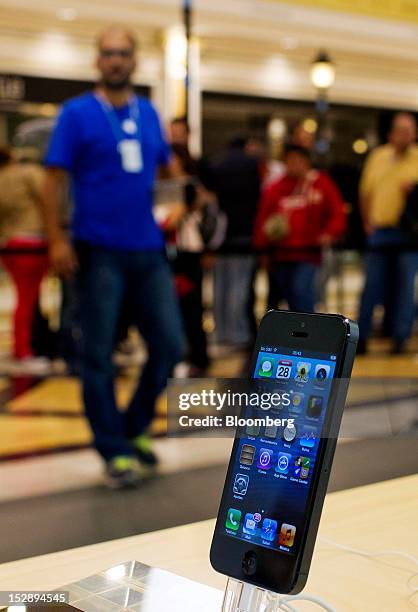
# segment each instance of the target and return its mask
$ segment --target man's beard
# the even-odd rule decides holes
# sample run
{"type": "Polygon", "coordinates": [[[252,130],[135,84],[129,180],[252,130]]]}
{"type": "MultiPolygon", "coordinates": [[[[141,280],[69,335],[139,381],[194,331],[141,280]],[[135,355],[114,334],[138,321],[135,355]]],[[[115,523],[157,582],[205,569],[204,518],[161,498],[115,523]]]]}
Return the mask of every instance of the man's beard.
{"type": "Polygon", "coordinates": [[[130,78],[129,76],[127,77],[117,81],[107,80],[109,79],[104,79],[103,78],[102,83],[106,89],[114,91],[119,91],[128,88],[131,84],[130,78]]]}

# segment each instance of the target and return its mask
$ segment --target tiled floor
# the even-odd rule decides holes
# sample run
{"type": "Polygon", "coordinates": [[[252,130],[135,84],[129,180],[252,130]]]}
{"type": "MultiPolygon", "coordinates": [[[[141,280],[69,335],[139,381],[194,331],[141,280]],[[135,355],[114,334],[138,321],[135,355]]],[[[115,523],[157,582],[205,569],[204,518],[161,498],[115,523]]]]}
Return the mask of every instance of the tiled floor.
{"type": "MultiPolygon", "coordinates": [[[[0,503],[6,501],[52,494],[64,491],[103,485],[103,465],[97,454],[89,448],[67,452],[59,452],[23,460],[7,461],[0,464],[0,503]]],[[[225,438],[204,439],[189,437],[187,438],[160,438],[155,441],[155,449],[160,458],[160,464],[157,471],[159,475],[163,475],[216,465],[224,465],[229,457],[232,440],[225,438]]]]}
{"type": "MultiPolygon", "coordinates": [[[[15,380],[0,379],[2,386],[0,393],[2,404],[0,412],[0,424],[3,434],[0,438],[0,460],[53,451],[61,451],[66,448],[71,449],[84,447],[90,444],[91,438],[82,409],[79,381],[75,378],[55,377],[50,379],[28,380],[23,379],[15,380]]],[[[388,358],[384,353],[379,354],[380,343],[377,343],[376,352],[371,356],[358,358],[354,367],[353,380],[350,389],[348,405],[353,406],[387,403],[394,399],[418,397],[418,358],[412,355],[388,358]]],[[[242,364],[243,355],[234,354],[215,359],[211,372],[214,377],[219,376],[224,377],[238,375],[242,364]]],[[[153,424],[153,433],[159,435],[166,434],[166,400],[164,394],[158,402],[156,419],[153,424]]],[[[126,405],[135,383],[135,378],[120,378],[117,382],[117,396],[121,406],[126,405]]]]}
{"type": "MultiPolygon", "coordinates": [[[[211,517],[215,514],[232,440],[195,437],[166,438],[166,397],[160,398],[153,428],[156,449],[161,459],[157,473],[137,491],[124,494],[107,491],[103,486],[102,463],[90,447],[91,435],[82,411],[79,382],[73,378],[58,375],[47,379],[0,376],[0,534],[7,543],[0,554],[0,562],[17,558],[211,517]]],[[[333,489],[343,488],[414,472],[418,463],[418,433],[414,425],[418,420],[418,337],[411,344],[409,354],[396,357],[388,357],[388,343],[382,339],[372,341],[370,355],[359,357],[356,361],[331,483],[333,489]]],[[[242,371],[245,355],[213,347],[212,377],[235,377],[242,371]]],[[[10,344],[10,310],[13,299],[10,289],[0,276],[0,353],[6,353],[10,344]]],[[[120,405],[125,406],[135,383],[136,371],[131,369],[129,375],[117,380],[117,394],[120,405]]],[[[360,284],[358,274],[345,279],[348,298],[345,314],[353,314],[360,284]]],[[[332,282],[326,302],[330,310],[335,310],[336,285],[332,282]]],[[[49,298],[49,305],[56,304],[55,298],[49,298]]]]}
{"type": "MultiPolygon", "coordinates": [[[[88,451],[83,451],[71,466],[73,454],[67,455],[57,467],[57,477],[64,479],[84,474],[85,486],[63,491],[53,490],[44,482],[44,492],[28,497],[6,501],[0,504],[0,533],[3,537],[0,549],[0,562],[61,550],[211,518],[216,515],[225,476],[229,448],[227,444],[218,445],[216,453],[200,441],[194,450],[206,467],[191,467],[185,458],[193,455],[193,450],[183,440],[178,450],[183,458],[180,462],[174,461],[175,469],[168,473],[158,474],[146,481],[138,490],[120,492],[108,490],[100,485],[97,458],[88,451]]],[[[414,473],[418,462],[418,446],[415,439],[371,439],[339,444],[331,474],[330,491],[342,489],[414,473]]],[[[30,480],[37,470],[48,467],[36,458],[24,477],[30,480]]],[[[159,448],[163,456],[167,448],[167,458],[171,457],[171,450],[165,446],[166,439],[159,448]]],[[[23,474],[11,471],[8,476],[21,478],[23,474]]],[[[39,485],[39,473],[34,483],[39,485]]]]}

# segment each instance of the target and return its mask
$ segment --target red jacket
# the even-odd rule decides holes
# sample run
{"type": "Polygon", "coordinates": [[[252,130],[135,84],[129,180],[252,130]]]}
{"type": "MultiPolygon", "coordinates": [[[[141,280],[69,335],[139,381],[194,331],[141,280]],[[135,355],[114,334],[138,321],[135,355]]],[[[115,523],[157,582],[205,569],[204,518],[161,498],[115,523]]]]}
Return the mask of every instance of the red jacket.
{"type": "Polygon", "coordinates": [[[280,261],[307,261],[318,263],[321,258],[321,251],[320,240],[323,235],[328,235],[335,239],[341,238],[346,228],[346,215],[342,198],[338,188],[329,176],[313,169],[303,182],[286,175],[276,181],[265,190],[260,200],[255,224],[254,241],[256,249],[264,249],[268,248],[273,251],[274,259],[280,261]],[[265,224],[270,217],[277,213],[286,215],[289,227],[289,232],[287,236],[278,242],[271,242],[265,235],[265,224]]]}

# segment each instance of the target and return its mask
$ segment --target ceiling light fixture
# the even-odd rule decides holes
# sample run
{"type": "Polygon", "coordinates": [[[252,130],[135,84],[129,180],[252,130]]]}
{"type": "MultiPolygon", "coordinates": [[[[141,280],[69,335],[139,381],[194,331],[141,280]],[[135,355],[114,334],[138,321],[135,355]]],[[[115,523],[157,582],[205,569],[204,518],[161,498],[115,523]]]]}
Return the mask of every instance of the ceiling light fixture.
{"type": "Polygon", "coordinates": [[[352,146],[355,153],[359,155],[363,155],[367,152],[369,147],[367,141],[361,138],[354,141],[352,146]]]}
{"type": "Polygon", "coordinates": [[[299,45],[299,43],[298,39],[292,36],[285,36],[281,41],[281,45],[284,50],[292,50],[296,49],[299,45]]]}
{"type": "Polygon", "coordinates": [[[77,18],[78,14],[77,10],[75,8],[71,7],[61,7],[63,8],[58,9],[56,14],[59,19],[63,21],[67,21],[68,22],[73,21],[77,18]]]}
{"type": "Polygon", "coordinates": [[[312,63],[310,75],[312,84],[319,90],[326,91],[335,83],[335,74],[336,73],[335,66],[327,53],[323,51],[321,51],[312,63]]]}

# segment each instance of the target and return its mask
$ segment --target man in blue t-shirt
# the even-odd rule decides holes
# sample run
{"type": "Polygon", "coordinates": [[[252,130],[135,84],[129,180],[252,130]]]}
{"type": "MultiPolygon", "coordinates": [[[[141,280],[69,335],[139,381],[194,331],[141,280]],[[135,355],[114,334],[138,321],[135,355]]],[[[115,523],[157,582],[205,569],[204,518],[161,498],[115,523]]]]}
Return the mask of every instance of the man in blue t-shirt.
{"type": "Polygon", "coordinates": [[[165,385],[174,365],[181,359],[182,335],[177,303],[172,280],[165,254],[163,237],[152,215],[153,188],[157,167],[164,166],[170,170],[170,151],[162,133],[157,112],[148,100],[134,95],[130,78],[135,68],[136,40],[130,32],[114,26],[99,38],[97,66],[102,77],[95,90],[65,103],[56,123],[46,158],[47,176],[43,201],[52,265],[58,274],[69,277],[77,273],[80,284],[81,316],[83,335],[83,361],[82,376],[85,410],[94,434],[95,446],[106,462],[109,481],[114,488],[135,485],[139,480],[139,463],[155,464],[157,459],[150,447],[146,432],[154,414],[155,400],[165,385]],[[139,384],[125,413],[119,411],[115,401],[112,354],[122,302],[128,300],[136,325],[147,344],[148,358],[139,384]],[[70,176],[75,202],[72,224],[73,243],[69,243],[59,226],[59,205],[61,182],[70,176]]]}

